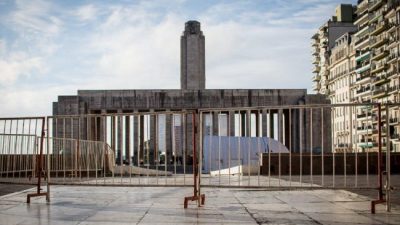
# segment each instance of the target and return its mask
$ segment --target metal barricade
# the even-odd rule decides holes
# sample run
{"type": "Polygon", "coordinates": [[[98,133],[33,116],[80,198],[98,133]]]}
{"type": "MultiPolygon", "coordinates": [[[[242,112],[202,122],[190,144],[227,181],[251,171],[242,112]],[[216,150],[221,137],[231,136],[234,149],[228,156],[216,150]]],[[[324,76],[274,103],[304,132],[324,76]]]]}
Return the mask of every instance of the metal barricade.
{"type": "MultiPolygon", "coordinates": [[[[201,109],[198,116],[202,119],[200,137],[202,180],[201,186],[218,187],[241,187],[283,189],[304,188],[353,189],[379,189],[380,200],[384,201],[382,180],[386,178],[387,188],[390,189],[390,171],[391,149],[395,142],[392,137],[394,126],[389,120],[391,109],[389,105],[373,104],[304,105],[271,107],[201,109]],[[386,156],[386,170],[382,160],[386,156]],[[381,177],[384,172],[386,177],[381,177]]],[[[386,199],[390,198],[390,193],[386,191],[386,199]]],[[[398,148],[391,152],[399,152],[398,148]]]]}
{"type": "Polygon", "coordinates": [[[193,147],[194,125],[192,119],[196,115],[188,111],[168,111],[166,112],[143,112],[99,114],[72,116],[56,116],[48,117],[48,137],[47,142],[51,175],[51,183],[94,185],[141,186],[190,186],[193,182],[193,147]]]}

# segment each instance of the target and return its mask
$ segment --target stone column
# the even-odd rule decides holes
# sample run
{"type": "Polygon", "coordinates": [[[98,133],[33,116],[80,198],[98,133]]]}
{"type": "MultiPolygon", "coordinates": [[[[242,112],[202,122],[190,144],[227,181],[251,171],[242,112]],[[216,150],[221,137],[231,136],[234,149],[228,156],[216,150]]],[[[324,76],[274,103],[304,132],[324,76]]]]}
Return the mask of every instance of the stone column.
{"type": "Polygon", "coordinates": [[[125,116],[125,149],[126,161],[128,165],[131,165],[132,161],[131,154],[130,148],[131,150],[130,135],[131,137],[130,129],[130,125],[131,121],[130,120],[130,116],[125,116]]]}
{"type": "Polygon", "coordinates": [[[134,156],[133,165],[135,165],[139,166],[138,160],[139,158],[139,124],[140,120],[138,115],[137,117],[136,114],[133,119],[134,120],[133,125],[133,134],[134,152],[134,156]]]}
{"type": "Polygon", "coordinates": [[[122,116],[118,116],[117,119],[117,161],[119,165],[122,165],[123,163],[123,148],[122,150],[123,144],[123,127],[122,122],[123,124],[122,118],[123,120],[122,116]]]}
{"type": "Polygon", "coordinates": [[[228,136],[235,136],[235,112],[233,111],[229,111],[228,114],[228,136]]]}
{"type": "Polygon", "coordinates": [[[218,136],[219,134],[219,112],[215,111],[216,112],[212,112],[212,135],[214,136],[218,136]]]}
{"type": "Polygon", "coordinates": [[[240,134],[242,137],[246,136],[246,113],[244,112],[240,112],[241,122],[240,127],[241,125],[241,134],[240,134]]]}
{"type": "Polygon", "coordinates": [[[255,120],[257,121],[255,121],[256,137],[260,137],[260,121],[261,115],[259,111],[257,111],[259,110],[255,111],[255,120]]]}
{"type": "Polygon", "coordinates": [[[271,109],[269,112],[269,135],[270,133],[269,137],[273,138],[275,137],[274,130],[274,113],[271,109]]]}
{"type": "MultiPolygon", "coordinates": [[[[156,120],[155,115],[150,115],[150,126],[149,128],[150,138],[149,142],[150,141],[149,145],[150,149],[149,156],[149,162],[150,164],[154,164],[154,160],[156,155],[155,149],[156,150],[155,146],[156,142],[156,135],[155,131],[156,125],[156,120]]],[[[154,110],[149,111],[152,112],[154,112],[154,110]]]]}
{"type": "Polygon", "coordinates": [[[115,127],[116,123],[116,120],[115,116],[111,116],[111,147],[114,151],[116,154],[116,131],[115,127]]]}
{"type": "Polygon", "coordinates": [[[268,135],[268,122],[267,124],[268,120],[267,122],[268,119],[267,114],[267,110],[262,110],[262,135],[263,137],[267,137],[268,135]]]}
{"type": "Polygon", "coordinates": [[[284,143],[283,130],[283,114],[282,109],[279,109],[278,112],[278,138],[279,142],[283,144],[284,143]]]}
{"type": "Polygon", "coordinates": [[[145,159],[144,144],[144,115],[140,115],[139,118],[139,156],[139,161],[141,164],[144,163],[145,159]]]}
{"type": "Polygon", "coordinates": [[[171,162],[172,158],[172,126],[172,114],[166,114],[166,122],[165,126],[166,128],[165,135],[166,141],[165,139],[166,151],[166,162],[168,166],[171,162]]]}

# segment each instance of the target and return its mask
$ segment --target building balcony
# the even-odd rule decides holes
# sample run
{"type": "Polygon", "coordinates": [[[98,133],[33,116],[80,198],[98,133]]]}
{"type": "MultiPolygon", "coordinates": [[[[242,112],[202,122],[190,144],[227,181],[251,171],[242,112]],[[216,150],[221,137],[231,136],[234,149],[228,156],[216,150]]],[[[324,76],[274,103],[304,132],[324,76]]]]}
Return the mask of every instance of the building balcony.
{"type": "Polygon", "coordinates": [[[358,74],[358,75],[356,79],[356,83],[358,84],[368,81],[371,77],[370,78],[370,73],[368,72],[364,72],[366,73],[358,74]]]}
{"type": "Polygon", "coordinates": [[[380,98],[386,96],[388,94],[388,90],[384,87],[378,87],[380,88],[375,88],[373,91],[372,98],[380,98]]]}
{"type": "Polygon", "coordinates": [[[362,24],[368,20],[369,20],[369,13],[367,12],[365,13],[359,15],[361,16],[357,16],[356,20],[354,22],[355,25],[359,25],[362,24]]]}
{"type": "Polygon", "coordinates": [[[321,84],[318,82],[314,84],[313,89],[315,91],[319,91],[321,88],[321,84]]]}
{"type": "Polygon", "coordinates": [[[356,14],[361,16],[368,10],[369,6],[368,4],[364,4],[362,5],[358,5],[356,10],[356,14]]]}
{"type": "Polygon", "coordinates": [[[382,20],[384,21],[381,21],[375,25],[370,26],[371,31],[370,34],[371,36],[375,36],[379,34],[388,28],[388,25],[386,20],[382,20]]]}
{"type": "Polygon", "coordinates": [[[319,64],[320,62],[320,57],[316,56],[318,57],[315,57],[312,63],[315,64],[319,64]]]}
{"type": "Polygon", "coordinates": [[[393,62],[398,59],[399,55],[394,53],[390,54],[387,58],[387,63],[389,64],[393,62]]]}
{"type": "Polygon", "coordinates": [[[319,73],[321,69],[320,66],[315,66],[315,67],[312,72],[315,73],[319,73]]]}
{"type": "Polygon", "coordinates": [[[370,117],[372,116],[372,113],[368,112],[364,112],[360,114],[357,114],[357,119],[360,119],[370,117]]]}
{"type": "Polygon", "coordinates": [[[400,139],[400,134],[396,133],[394,133],[390,135],[390,137],[392,141],[396,141],[400,139]]]}
{"type": "Polygon", "coordinates": [[[371,37],[370,43],[370,47],[373,48],[378,48],[384,44],[388,42],[388,38],[384,36],[379,36],[381,37],[371,37]]]}
{"type": "Polygon", "coordinates": [[[389,55],[389,51],[385,50],[379,50],[375,52],[374,51],[372,58],[373,61],[376,61],[381,59],[388,55],[389,55]]]}
{"type": "Polygon", "coordinates": [[[387,76],[388,78],[398,74],[399,73],[395,70],[391,70],[393,71],[387,72],[387,76]]]}
{"type": "Polygon", "coordinates": [[[376,77],[373,78],[372,81],[374,85],[381,85],[385,83],[390,82],[390,79],[387,78],[387,74],[386,74],[376,77]]]}
{"type": "Polygon", "coordinates": [[[368,9],[369,11],[373,11],[377,9],[383,4],[383,0],[374,0],[376,1],[372,1],[368,3],[368,9]]]}
{"type": "Polygon", "coordinates": [[[371,67],[371,74],[373,74],[381,72],[386,69],[387,69],[387,64],[385,63],[382,63],[374,65],[371,67]]]}
{"type": "Polygon", "coordinates": [[[369,64],[366,64],[362,65],[357,65],[355,72],[358,74],[362,73],[368,70],[369,68],[370,70],[371,65],[369,64]]]}
{"type": "Polygon", "coordinates": [[[361,142],[357,143],[358,146],[362,148],[371,148],[375,146],[375,143],[371,141],[372,142],[361,142]]]}
{"type": "Polygon", "coordinates": [[[372,90],[371,89],[368,85],[367,87],[361,87],[360,89],[356,90],[356,95],[360,95],[363,94],[368,93],[372,90]]]}
{"type": "MultiPolygon", "coordinates": [[[[360,48],[361,44],[366,43],[368,43],[369,37],[370,36],[366,35],[361,37],[360,37],[355,40],[355,47],[356,49],[360,48]]],[[[361,34],[363,30],[361,30],[358,32],[356,33],[358,34],[362,35],[361,34]]],[[[364,31],[367,31],[368,29],[368,27],[365,27],[364,31]]]]}
{"type": "Polygon", "coordinates": [[[357,132],[365,132],[372,133],[372,129],[373,129],[372,125],[365,125],[357,127],[357,132]]]}
{"type": "Polygon", "coordinates": [[[369,59],[370,55],[370,51],[365,51],[367,52],[362,52],[361,54],[361,52],[357,54],[355,59],[357,63],[358,62],[359,62],[369,59]]]}
{"type": "Polygon", "coordinates": [[[335,90],[328,89],[326,92],[326,95],[335,95],[335,90]]]}
{"type": "Polygon", "coordinates": [[[394,85],[396,86],[392,86],[388,87],[388,92],[389,94],[393,92],[398,92],[396,91],[400,90],[400,86],[398,85],[394,85]]]}
{"type": "Polygon", "coordinates": [[[313,81],[320,81],[321,80],[321,76],[317,74],[318,75],[313,76],[313,81]]]}
{"type": "Polygon", "coordinates": [[[389,123],[393,125],[393,124],[397,124],[398,122],[398,118],[394,117],[393,117],[389,119],[389,123]]]}

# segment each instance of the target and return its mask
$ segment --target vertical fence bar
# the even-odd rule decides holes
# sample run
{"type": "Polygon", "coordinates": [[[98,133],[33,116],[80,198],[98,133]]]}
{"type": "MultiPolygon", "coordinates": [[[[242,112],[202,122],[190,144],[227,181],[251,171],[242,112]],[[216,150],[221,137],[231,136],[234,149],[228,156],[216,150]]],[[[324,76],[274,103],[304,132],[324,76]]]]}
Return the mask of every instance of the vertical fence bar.
{"type": "Polygon", "coordinates": [[[350,147],[349,145],[350,153],[352,154],[354,153],[353,140],[353,115],[352,117],[353,113],[353,108],[351,105],[349,108],[348,106],[349,116],[349,129],[350,129],[349,134],[350,142],[349,140],[350,147]]]}
{"type": "Polygon", "coordinates": [[[239,119],[239,130],[238,147],[238,180],[238,186],[242,185],[241,184],[241,178],[243,171],[242,167],[241,152],[241,140],[240,142],[242,135],[242,128],[243,130],[242,123],[242,115],[240,110],[238,111],[239,119]]]}
{"type": "MultiPolygon", "coordinates": [[[[347,153],[349,142],[346,142],[347,146],[343,146],[344,151],[343,155],[344,173],[344,187],[348,186],[347,185],[347,160],[346,156],[347,158],[347,153]]],[[[346,117],[346,107],[343,107],[343,111],[344,113],[343,118],[347,118],[346,117]]],[[[346,131],[348,127],[347,128],[346,120],[344,119],[343,124],[345,126],[343,126],[346,131]]],[[[348,137],[345,137],[345,139],[348,139],[348,137]]]]}
{"type": "Polygon", "coordinates": [[[219,187],[221,184],[221,111],[219,111],[217,115],[217,125],[218,129],[217,133],[218,137],[218,170],[219,176],[218,181],[219,187]]]}
{"type": "Polygon", "coordinates": [[[209,159],[209,174],[210,172],[209,180],[209,184],[211,184],[212,178],[212,173],[211,175],[213,163],[212,162],[212,155],[214,154],[213,145],[212,137],[214,136],[214,131],[213,126],[214,128],[214,122],[213,118],[214,116],[214,112],[212,111],[211,110],[209,115],[210,115],[209,119],[210,123],[209,147],[209,153],[208,151],[209,159]]]}
{"type": "Polygon", "coordinates": [[[147,143],[146,147],[147,151],[145,152],[147,152],[146,157],[147,155],[147,184],[149,184],[150,180],[149,174],[150,164],[150,151],[151,141],[155,141],[153,140],[151,140],[151,129],[150,125],[151,115],[152,114],[147,115],[146,124],[147,124],[146,129],[147,127],[147,143]]]}
{"type": "MultiPolygon", "coordinates": [[[[227,125],[228,142],[228,184],[230,187],[231,181],[231,148],[231,130],[232,122],[231,117],[232,111],[229,111],[228,114],[227,122],[228,126],[227,125]]],[[[234,118],[235,120],[235,117],[234,118]]],[[[233,122],[234,124],[234,121],[233,122]]]]}
{"type": "Polygon", "coordinates": [[[273,138],[272,135],[272,130],[270,129],[275,129],[272,126],[273,122],[270,120],[273,120],[273,116],[271,116],[271,109],[268,109],[268,116],[269,120],[267,124],[268,124],[267,126],[268,128],[267,129],[269,132],[268,137],[268,186],[271,187],[271,139],[273,138]]]}
{"type": "Polygon", "coordinates": [[[382,182],[382,154],[381,156],[382,148],[382,123],[381,108],[381,104],[378,104],[378,186],[379,194],[378,192],[379,198],[379,199],[383,199],[382,182]]]}
{"type": "Polygon", "coordinates": [[[168,156],[168,150],[167,150],[169,145],[168,142],[167,134],[168,130],[167,129],[168,125],[167,124],[168,122],[171,123],[171,120],[169,119],[170,115],[168,112],[166,115],[166,120],[165,118],[166,123],[165,130],[165,149],[164,166],[164,170],[165,184],[167,184],[167,172],[168,156]]]}
{"type": "Polygon", "coordinates": [[[177,171],[176,165],[177,149],[176,142],[177,138],[176,135],[178,135],[175,128],[176,124],[174,123],[176,123],[175,118],[176,120],[176,115],[179,115],[177,114],[173,114],[172,119],[172,130],[173,144],[172,142],[173,152],[174,174],[174,185],[177,185],[177,179],[176,181],[177,171]]]}
{"type": "Polygon", "coordinates": [[[9,169],[10,171],[10,165],[9,165],[11,160],[10,159],[11,155],[11,151],[12,135],[12,130],[13,120],[11,120],[10,123],[9,134],[8,145],[8,149],[7,154],[8,152],[6,159],[7,157],[6,162],[7,162],[6,171],[6,177],[8,180],[9,169]]]}
{"type": "Polygon", "coordinates": [[[251,167],[250,160],[250,152],[251,148],[250,144],[251,134],[251,112],[252,111],[248,110],[246,112],[246,127],[247,145],[247,176],[248,178],[247,185],[250,186],[250,178],[251,180],[250,171],[250,165],[251,167]]]}
{"type": "MultiPolygon", "coordinates": [[[[355,118],[355,137],[356,146],[355,147],[355,186],[357,189],[358,185],[358,145],[356,144],[360,143],[358,135],[358,128],[357,115],[355,118]]],[[[357,107],[354,107],[353,109],[353,113],[357,114],[357,107]]],[[[367,120],[368,118],[368,114],[371,112],[367,112],[367,120]]],[[[368,138],[367,140],[367,146],[368,144],[368,138]]],[[[371,115],[372,117],[372,112],[371,115]]]]}
{"type": "Polygon", "coordinates": [[[310,174],[311,188],[313,185],[313,108],[310,108],[310,174]]]}
{"type": "Polygon", "coordinates": [[[12,177],[14,180],[15,176],[16,162],[17,154],[17,150],[18,136],[16,134],[18,133],[19,125],[19,121],[18,119],[16,123],[15,136],[14,145],[12,157],[13,158],[12,163],[12,177]]]}
{"type": "Polygon", "coordinates": [[[155,122],[154,121],[155,127],[155,141],[154,145],[155,151],[154,151],[156,155],[155,154],[156,172],[156,183],[158,186],[159,176],[159,162],[160,158],[159,153],[159,145],[158,147],[159,141],[159,114],[157,114],[154,116],[155,122]]]}
{"type": "Polygon", "coordinates": [[[289,108],[289,186],[291,189],[292,183],[292,108],[289,108]]]}
{"type": "Polygon", "coordinates": [[[391,211],[391,204],[390,200],[391,196],[391,182],[390,178],[391,174],[391,167],[390,169],[391,160],[390,156],[391,152],[390,132],[389,121],[389,105],[386,105],[386,186],[385,190],[386,204],[386,211],[389,212],[391,211]]]}
{"type": "Polygon", "coordinates": [[[324,134],[325,136],[324,130],[325,132],[324,125],[324,109],[322,106],[321,111],[321,128],[320,126],[321,134],[321,186],[324,186],[324,166],[325,168],[324,159],[324,134]]]}
{"type": "MultiPolygon", "coordinates": [[[[201,179],[203,164],[202,166],[203,160],[203,156],[204,152],[203,145],[203,140],[204,136],[203,134],[204,130],[203,123],[203,114],[204,113],[200,112],[198,120],[194,119],[193,128],[193,132],[194,136],[192,144],[193,148],[193,153],[196,153],[196,140],[197,138],[199,141],[199,151],[198,155],[199,155],[198,173],[198,184],[197,182],[198,190],[198,196],[201,197],[201,179]],[[199,129],[199,134],[196,139],[197,129],[199,129]],[[199,121],[198,125],[195,121],[199,121]]],[[[198,115],[196,113],[192,113],[193,118],[198,115]]],[[[200,204],[200,199],[199,202],[200,204]]],[[[204,205],[204,200],[203,203],[204,205]]]]}
{"type": "MultiPolygon", "coordinates": [[[[335,159],[335,154],[336,152],[334,144],[335,143],[334,141],[334,137],[335,137],[334,133],[336,130],[335,126],[337,125],[335,124],[334,124],[334,128],[332,134],[332,141],[333,139],[332,144],[332,168],[333,166],[332,171],[333,171],[332,174],[332,186],[335,187],[335,166],[336,168],[335,159]]],[[[336,113],[336,108],[334,108],[334,117],[336,118],[337,114],[336,116],[337,111],[336,113]]],[[[333,120],[332,123],[334,123],[334,122],[333,120]]]]}
{"type": "Polygon", "coordinates": [[[262,137],[261,133],[263,132],[260,129],[260,122],[262,125],[260,118],[260,110],[257,110],[256,113],[256,129],[258,129],[255,133],[259,135],[256,135],[257,144],[258,160],[257,178],[257,186],[260,186],[260,177],[262,162],[261,164],[262,159],[261,148],[260,140],[262,137]]]}
{"type": "Polygon", "coordinates": [[[299,124],[300,129],[299,133],[300,139],[300,170],[299,172],[300,176],[299,178],[300,186],[302,186],[302,178],[303,162],[302,158],[303,150],[303,125],[304,127],[303,120],[304,119],[303,116],[304,116],[303,113],[304,112],[302,108],[299,109],[300,119],[300,126],[299,124]]]}

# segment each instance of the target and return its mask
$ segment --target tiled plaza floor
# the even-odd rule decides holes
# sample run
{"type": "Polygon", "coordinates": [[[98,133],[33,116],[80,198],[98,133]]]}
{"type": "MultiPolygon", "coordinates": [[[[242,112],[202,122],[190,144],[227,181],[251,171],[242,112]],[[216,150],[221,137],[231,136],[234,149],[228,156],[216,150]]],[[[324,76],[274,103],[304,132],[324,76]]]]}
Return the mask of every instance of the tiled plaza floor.
{"type": "Polygon", "coordinates": [[[52,186],[51,193],[51,202],[47,204],[44,197],[34,198],[30,205],[26,204],[26,194],[34,190],[29,190],[0,197],[0,224],[92,224],[400,224],[400,208],[393,206],[391,213],[385,213],[385,205],[379,205],[375,215],[369,214],[370,198],[341,190],[307,190],[285,191],[272,191],[225,188],[204,188],[203,191],[206,195],[206,205],[198,209],[194,202],[190,204],[188,209],[183,209],[183,197],[191,194],[191,188],[171,187],[96,187],[74,186],[52,186]]]}

